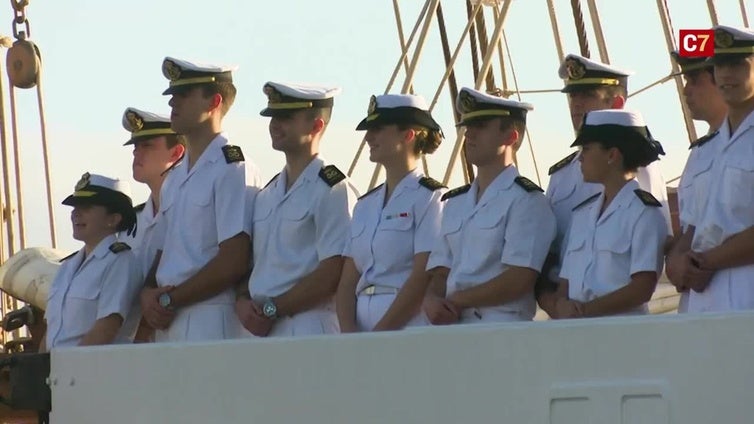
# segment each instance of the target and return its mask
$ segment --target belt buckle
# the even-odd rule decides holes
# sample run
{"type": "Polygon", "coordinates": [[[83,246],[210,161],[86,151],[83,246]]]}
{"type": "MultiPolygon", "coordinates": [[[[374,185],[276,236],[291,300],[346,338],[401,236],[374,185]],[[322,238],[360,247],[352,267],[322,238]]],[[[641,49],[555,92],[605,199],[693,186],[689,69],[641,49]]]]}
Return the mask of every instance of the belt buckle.
{"type": "Polygon", "coordinates": [[[371,296],[375,294],[376,288],[374,285],[370,285],[366,287],[362,292],[364,295],[371,296]]]}

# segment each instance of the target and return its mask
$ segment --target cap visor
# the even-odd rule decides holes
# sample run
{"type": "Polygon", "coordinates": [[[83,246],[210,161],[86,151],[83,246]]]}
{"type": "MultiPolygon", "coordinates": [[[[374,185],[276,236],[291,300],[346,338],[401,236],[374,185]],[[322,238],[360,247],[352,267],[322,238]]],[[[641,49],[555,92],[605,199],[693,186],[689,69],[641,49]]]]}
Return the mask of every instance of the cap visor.
{"type": "Polygon", "coordinates": [[[367,130],[372,127],[374,126],[372,122],[368,122],[366,118],[364,118],[357,126],[355,129],[357,131],[362,131],[367,130]]]}

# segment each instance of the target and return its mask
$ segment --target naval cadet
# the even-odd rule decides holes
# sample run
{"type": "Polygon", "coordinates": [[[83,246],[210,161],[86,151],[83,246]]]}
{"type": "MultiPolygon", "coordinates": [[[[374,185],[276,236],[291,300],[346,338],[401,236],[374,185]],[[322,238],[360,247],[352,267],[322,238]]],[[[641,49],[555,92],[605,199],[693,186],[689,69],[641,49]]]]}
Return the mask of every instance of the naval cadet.
{"type": "Polygon", "coordinates": [[[268,82],[262,87],[268,104],[259,114],[270,118],[269,129],[273,149],[285,153],[286,165],[257,195],[253,213],[253,269],[247,285],[240,285],[236,305],[237,316],[248,332],[256,336],[294,336],[337,333],[338,324],[333,301],[342,268],[342,255],[349,232],[351,213],[357,197],[356,191],[342,172],[320,155],[320,144],[330,122],[335,97],[341,90],[335,87],[268,82]]]}
{"type": "Polygon", "coordinates": [[[345,260],[337,295],[337,309],[341,332],[398,330],[408,326],[427,325],[428,321],[421,311],[421,305],[429,283],[429,275],[426,269],[428,257],[439,235],[442,204],[440,199],[445,191],[441,183],[423,174],[418,168],[422,155],[433,153],[441,145],[442,133],[439,124],[432,118],[424,98],[416,95],[389,94],[371,97],[367,116],[357,126],[356,131],[366,131],[365,139],[370,149],[370,160],[385,167],[386,181],[359,199],[354,210],[350,233],[344,254],[345,260]]]}
{"type": "Polygon", "coordinates": [[[686,284],[690,288],[688,306],[689,313],[713,312],[754,309],[754,201],[754,32],[747,28],[737,28],[719,25],[715,27],[715,50],[712,59],[716,84],[728,108],[728,113],[721,126],[715,143],[719,144],[708,179],[715,182],[715,189],[698,192],[694,189],[694,204],[703,205],[694,211],[691,223],[695,228],[689,257],[692,264],[686,274],[686,284]]]}
{"type": "Polygon", "coordinates": [[[143,279],[138,261],[128,244],[117,240],[116,235],[121,231],[131,233],[134,229],[136,222],[128,184],[124,181],[100,175],[85,173],[76,185],[74,192],[63,201],[64,205],[72,206],[71,218],[74,238],[85,243],[81,249],[63,260],[50,288],[46,312],[47,330],[45,343],[47,349],[81,345],[95,345],[130,342],[133,330],[122,327],[137,300],[143,279]]]}
{"type": "Polygon", "coordinates": [[[686,312],[688,304],[688,289],[683,277],[692,264],[687,254],[690,250],[695,228],[691,221],[696,209],[703,208],[703,204],[695,203],[695,199],[704,198],[708,190],[712,189],[710,174],[720,142],[716,140],[721,126],[727,112],[727,107],[715,83],[713,63],[705,58],[696,58],[682,57],[675,51],[670,54],[678,65],[684,80],[683,95],[692,119],[704,121],[709,125],[707,134],[691,143],[689,155],[678,185],[677,191],[680,232],[674,239],[666,258],[665,271],[670,281],[681,292],[678,309],[680,313],[686,312]]]}
{"type": "Polygon", "coordinates": [[[500,98],[464,87],[459,94],[456,106],[461,115],[460,126],[466,127],[466,152],[468,161],[477,167],[478,173],[473,183],[449,191],[443,196],[444,204],[440,237],[429,257],[427,268],[432,273],[430,289],[423,305],[428,318],[433,324],[470,323],[532,320],[536,308],[533,292],[535,282],[547,255],[556,230],[555,217],[540,187],[530,180],[520,175],[513,161],[515,153],[521,145],[525,131],[526,113],[533,108],[530,104],[500,98]]]}
{"type": "MultiPolygon", "coordinates": [[[[167,171],[182,158],[185,151],[185,139],[171,128],[170,117],[129,107],[123,112],[122,125],[131,135],[125,146],[133,146],[132,175],[134,180],[148,186],[150,193],[147,201],[134,207],[137,218],[137,230],[133,236],[125,240],[132,248],[141,265],[143,275],[147,275],[155,259],[158,247],[155,239],[160,203],[160,193],[167,171]]],[[[134,342],[144,342],[152,339],[154,329],[150,328],[142,318],[139,309],[128,319],[141,320],[134,342]]]]}
{"type": "Polygon", "coordinates": [[[663,267],[663,249],[668,233],[660,202],[650,193],[641,189],[635,178],[637,169],[657,160],[663,148],[651,135],[639,113],[621,110],[589,111],[572,147],[581,146],[579,161],[585,182],[599,184],[603,192],[588,197],[575,207],[565,246],[556,305],[556,317],[561,318],[592,317],[621,314],[643,314],[648,312],[646,304],[652,296],[663,267]]]}
{"type": "Polygon", "coordinates": [[[241,329],[233,308],[235,299],[234,286],[246,276],[250,266],[250,189],[259,181],[256,167],[245,159],[240,147],[231,145],[226,134],[222,132],[222,123],[236,96],[231,67],[203,65],[168,57],[163,60],[162,72],[170,82],[163,94],[170,95],[171,129],[186,137],[187,149],[184,159],[169,171],[162,190],[158,228],[162,243],[141,296],[141,304],[145,320],[156,329],[155,341],[195,341],[237,338],[241,329]]]}
{"type": "MultiPolygon", "coordinates": [[[[549,168],[550,179],[546,193],[557,219],[557,235],[551,249],[551,253],[542,276],[538,282],[536,291],[539,305],[553,318],[556,286],[566,231],[569,227],[574,207],[586,198],[601,192],[603,188],[598,184],[585,182],[582,174],[579,160],[580,152],[576,151],[549,168]]],[[[565,82],[562,92],[567,94],[571,119],[575,132],[579,129],[586,113],[596,110],[622,109],[626,103],[628,78],[632,73],[607,64],[602,63],[574,54],[568,54],[557,72],[565,82]]],[[[647,167],[639,167],[636,178],[641,188],[649,192],[660,201],[669,234],[673,234],[665,180],[660,169],[659,162],[654,162],[647,167]]]]}

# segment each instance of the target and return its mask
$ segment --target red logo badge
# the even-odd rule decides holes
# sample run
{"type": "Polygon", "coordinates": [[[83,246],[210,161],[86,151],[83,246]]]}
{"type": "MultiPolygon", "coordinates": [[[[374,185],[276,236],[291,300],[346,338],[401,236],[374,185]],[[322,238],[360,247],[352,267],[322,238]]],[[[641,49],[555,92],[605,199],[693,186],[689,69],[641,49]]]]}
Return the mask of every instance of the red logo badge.
{"type": "Polygon", "coordinates": [[[710,29],[681,29],[679,32],[679,55],[682,57],[694,58],[705,57],[710,57],[714,55],[714,30],[710,29]]]}

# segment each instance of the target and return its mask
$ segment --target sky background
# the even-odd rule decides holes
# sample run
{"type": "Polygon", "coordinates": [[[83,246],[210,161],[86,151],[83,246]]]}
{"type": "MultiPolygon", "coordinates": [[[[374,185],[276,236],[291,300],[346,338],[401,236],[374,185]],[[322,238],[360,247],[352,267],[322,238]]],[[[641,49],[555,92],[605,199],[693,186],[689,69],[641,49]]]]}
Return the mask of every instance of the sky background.
{"type": "MultiPolygon", "coordinates": [[[[129,134],[121,127],[121,115],[127,106],[168,114],[168,98],[159,95],[168,84],[160,72],[163,56],[240,66],[234,77],[239,94],[224,124],[232,143],[242,146],[246,159],[257,163],[266,182],[284,167],[283,155],[271,150],[266,119],[257,114],[267,103],[260,87],[268,80],[340,85],[344,92],[336,99],[333,119],[322,144],[323,156],[346,173],[363,137],[353,128],[365,116],[370,95],[383,93],[401,53],[392,0],[294,0],[270,2],[231,0],[133,0],[126,2],[92,0],[62,1],[33,1],[27,10],[32,39],[42,51],[43,81],[58,247],[69,252],[81,245],[70,237],[69,208],[60,204],[84,172],[99,173],[131,180],[131,148],[122,146],[129,134]]],[[[597,0],[611,64],[635,72],[629,81],[629,94],[669,74],[671,66],[655,0],[597,0]]],[[[506,19],[505,36],[512,61],[507,63],[508,88],[514,89],[513,72],[521,90],[560,89],[563,83],[557,76],[558,58],[545,0],[514,0],[506,19]]],[[[22,186],[27,246],[50,246],[36,90],[16,90],[20,142],[22,186]]],[[[560,93],[522,94],[522,99],[536,106],[527,120],[538,173],[527,144],[519,153],[520,172],[546,187],[548,167],[569,153],[573,136],[565,95],[560,93]]],[[[667,181],[680,175],[687,156],[688,141],[675,84],[671,81],[629,99],[627,107],[642,112],[654,136],[663,143],[667,154],[660,162],[667,181]]],[[[414,91],[432,100],[445,70],[438,29],[434,20],[415,74],[414,91]]],[[[449,94],[445,87],[433,113],[445,130],[446,140],[436,154],[428,158],[430,175],[442,180],[456,137],[449,94]]],[[[675,36],[680,28],[706,28],[712,25],[705,0],[668,0],[675,36]]],[[[451,49],[455,48],[466,22],[465,1],[446,0],[442,2],[451,49]]],[[[565,54],[579,51],[569,0],[554,0],[565,54]]],[[[721,24],[743,26],[739,0],[716,0],[717,12],[721,24]]],[[[424,0],[398,0],[407,38],[423,6],[424,0]]],[[[469,48],[465,45],[455,67],[458,86],[474,86],[469,48]]],[[[360,192],[366,192],[373,167],[367,156],[360,158],[352,178],[360,192]]],[[[7,16],[7,24],[0,34],[12,34],[12,10],[9,4],[0,7],[0,16],[7,16]]],[[[134,203],[142,203],[149,195],[146,187],[132,182],[134,203]]],[[[592,58],[600,59],[593,31],[589,31],[592,58]]],[[[492,8],[484,8],[489,36],[493,31],[492,8]]],[[[496,85],[502,86],[499,60],[493,60],[496,85]]],[[[406,74],[402,71],[390,92],[399,92],[406,74]]],[[[455,171],[450,186],[463,184],[461,173],[455,171]]],[[[754,13],[754,0],[746,0],[747,12],[754,13]]],[[[699,136],[707,131],[706,124],[697,124],[699,136]]],[[[589,26],[587,2],[581,2],[589,26]]],[[[7,96],[7,79],[3,78],[7,96]]]]}

